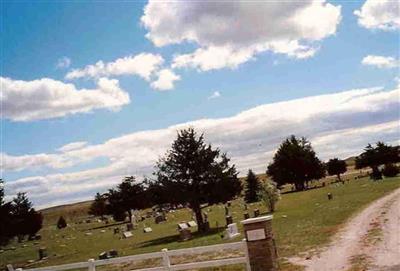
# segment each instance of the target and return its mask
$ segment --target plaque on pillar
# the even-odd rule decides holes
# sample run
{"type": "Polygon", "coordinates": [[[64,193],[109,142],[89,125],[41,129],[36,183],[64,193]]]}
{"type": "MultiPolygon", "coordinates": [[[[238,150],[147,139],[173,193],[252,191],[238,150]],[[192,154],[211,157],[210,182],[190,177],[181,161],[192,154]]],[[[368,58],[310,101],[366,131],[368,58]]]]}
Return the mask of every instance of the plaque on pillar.
{"type": "Polygon", "coordinates": [[[275,243],[272,231],[272,215],[268,215],[270,216],[265,216],[247,219],[242,221],[246,238],[247,244],[248,253],[251,270],[274,271],[278,271],[278,257],[275,245],[275,243]]]}

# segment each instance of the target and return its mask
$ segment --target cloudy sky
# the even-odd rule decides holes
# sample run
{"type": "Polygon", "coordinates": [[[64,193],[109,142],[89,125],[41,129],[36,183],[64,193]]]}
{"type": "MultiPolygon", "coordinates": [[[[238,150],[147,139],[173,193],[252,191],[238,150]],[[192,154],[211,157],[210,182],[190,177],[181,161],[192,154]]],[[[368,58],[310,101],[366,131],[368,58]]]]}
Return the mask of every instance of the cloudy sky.
{"type": "Polygon", "coordinates": [[[169,147],[179,129],[190,126],[205,134],[206,140],[227,153],[243,175],[250,168],[263,173],[282,139],[292,134],[309,138],[322,160],[334,157],[345,158],[359,153],[366,144],[380,140],[398,145],[400,112],[399,41],[400,19],[398,2],[385,0],[345,1],[306,0],[300,1],[176,1],[172,2],[151,0],[113,3],[88,1],[20,2],[2,2],[1,73],[1,172],[9,198],[19,191],[26,192],[38,208],[88,199],[120,182],[127,175],[143,176],[151,174],[154,163],[169,147]]]}

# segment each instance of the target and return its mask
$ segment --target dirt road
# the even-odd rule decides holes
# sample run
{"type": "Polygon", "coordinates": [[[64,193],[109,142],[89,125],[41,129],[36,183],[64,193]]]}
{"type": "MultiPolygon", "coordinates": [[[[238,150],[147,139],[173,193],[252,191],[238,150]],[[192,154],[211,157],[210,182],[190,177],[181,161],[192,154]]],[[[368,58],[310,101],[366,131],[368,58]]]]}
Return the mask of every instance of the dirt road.
{"type": "Polygon", "coordinates": [[[343,229],[334,236],[332,243],[318,254],[308,259],[302,258],[297,258],[289,259],[295,264],[305,266],[307,271],[346,271],[352,268],[362,270],[385,271],[400,271],[400,189],[397,190],[374,202],[348,222],[343,229]]]}

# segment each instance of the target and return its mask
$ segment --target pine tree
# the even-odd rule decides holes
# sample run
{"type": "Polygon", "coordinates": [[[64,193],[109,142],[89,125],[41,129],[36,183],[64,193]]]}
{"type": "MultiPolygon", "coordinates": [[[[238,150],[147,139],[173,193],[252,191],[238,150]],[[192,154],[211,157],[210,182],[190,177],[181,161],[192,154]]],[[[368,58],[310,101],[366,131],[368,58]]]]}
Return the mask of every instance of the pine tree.
{"type": "Polygon", "coordinates": [[[179,131],[176,140],[173,142],[172,147],[167,153],[164,158],[160,159],[156,166],[156,171],[154,174],[156,178],[153,183],[152,191],[160,191],[156,194],[163,196],[157,198],[165,198],[166,203],[183,204],[188,204],[195,214],[198,226],[198,230],[202,232],[206,230],[201,209],[208,205],[229,201],[240,193],[242,188],[234,165],[229,165],[230,160],[226,154],[221,154],[219,149],[213,149],[210,145],[204,144],[204,135],[197,136],[196,132],[191,128],[179,131]]]}
{"type": "Polygon", "coordinates": [[[253,172],[251,169],[249,169],[246,180],[245,195],[245,201],[248,203],[257,202],[259,199],[259,194],[261,186],[259,181],[257,177],[253,172]]]}

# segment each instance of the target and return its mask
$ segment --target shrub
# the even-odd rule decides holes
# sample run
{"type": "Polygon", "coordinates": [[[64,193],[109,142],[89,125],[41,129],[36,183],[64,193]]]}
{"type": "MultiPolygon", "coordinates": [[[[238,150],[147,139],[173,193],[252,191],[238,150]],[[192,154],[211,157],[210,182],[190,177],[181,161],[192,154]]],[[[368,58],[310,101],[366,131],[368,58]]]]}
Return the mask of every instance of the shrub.
{"type": "Polygon", "coordinates": [[[275,210],[276,203],[280,200],[281,196],[280,194],[280,190],[277,188],[277,184],[275,182],[271,181],[267,181],[263,183],[262,188],[260,194],[261,199],[263,200],[269,211],[269,212],[273,213],[275,210]]]}
{"type": "Polygon", "coordinates": [[[66,220],[62,217],[64,216],[60,216],[59,220],[58,218],[57,227],[58,229],[62,229],[66,227],[67,227],[67,225],[66,220]]]}
{"type": "Polygon", "coordinates": [[[400,168],[393,164],[386,164],[383,169],[382,172],[383,176],[388,177],[394,177],[398,175],[400,170],[398,169],[400,168]]]}

